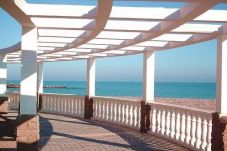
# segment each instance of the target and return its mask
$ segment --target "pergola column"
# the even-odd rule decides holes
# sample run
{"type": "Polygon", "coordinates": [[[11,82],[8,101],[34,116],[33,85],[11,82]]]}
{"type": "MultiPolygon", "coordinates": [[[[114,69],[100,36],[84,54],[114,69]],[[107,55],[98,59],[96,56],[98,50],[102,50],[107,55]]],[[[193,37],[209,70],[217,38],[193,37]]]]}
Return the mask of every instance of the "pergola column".
{"type": "Polygon", "coordinates": [[[146,104],[149,103],[154,102],[154,80],[155,62],[155,52],[153,51],[145,51],[143,55],[143,99],[141,103],[141,124],[140,131],[143,132],[147,132],[148,129],[149,131],[150,125],[150,109],[151,109],[150,105],[146,104]]]}
{"type": "Polygon", "coordinates": [[[227,127],[226,125],[227,121],[223,119],[223,116],[227,116],[227,92],[226,94],[227,86],[227,34],[223,35],[219,35],[217,41],[217,55],[216,84],[216,114],[215,112],[212,116],[212,150],[227,150],[227,141],[226,143],[227,137],[227,127]]]}
{"type": "Polygon", "coordinates": [[[30,29],[28,28],[23,28],[22,45],[21,44],[22,49],[21,60],[21,77],[20,100],[20,115],[18,116],[17,123],[17,146],[18,150],[22,150],[25,151],[30,150],[34,150],[34,151],[38,150],[39,130],[39,118],[36,114],[37,92],[37,28],[30,29]]]}
{"type": "Polygon", "coordinates": [[[5,55],[0,55],[0,96],[6,96],[7,84],[7,56],[5,55]]]}
{"type": "Polygon", "coordinates": [[[90,97],[95,96],[95,66],[96,62],[95,58],[91,58],[87,59],[87,95],[90,97]]]}
{"type": "Polygon", "coordinates": [[[6,96],[7,86],[7,56],[5,55],[0,55],[0,112],[8,112],[9,106],[8,97],[6,96]]]}
{"type": "Polygon", "coordinates": [[[38,70],[37,73],[38,73],[37,80],[37,86],[38,94],[41,93],[43,93],[43,62],[39,62],[37,65],[38,70]]]}
{"type": "Polygon", "coordinates": [[[96,96],[95,95],[95,68],[96,62],[95,58],[91,58],[87,59],[87,96],[85,96],[85,103],[84,118],[87,119],[91,118],[93,115],[93,101],[92,97],[96,96]]]}
{"type": "Polygon", "coordinates": [[[146,103],[153,102],[154,100],[154,79],[155,63],[155,52],[153,51],[149,52],[144,52],[143,57],[143,99],[146,103]]]}

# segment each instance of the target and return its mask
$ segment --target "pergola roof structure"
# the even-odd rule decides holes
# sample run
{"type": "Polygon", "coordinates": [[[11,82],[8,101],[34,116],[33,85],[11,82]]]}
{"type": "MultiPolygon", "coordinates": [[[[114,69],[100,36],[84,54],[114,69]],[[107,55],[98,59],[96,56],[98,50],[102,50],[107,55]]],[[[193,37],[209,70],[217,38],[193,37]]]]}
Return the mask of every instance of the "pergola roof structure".
{"type": "MultiPolygon", "coordinates": [[[[28,3],[24,0],[0,1],[0,6],[20,23],[22,27],[28,29],[37,28],[38,32],[37,45],[37,57],[39,62],[63,61],[102,57],[118,56],[136,54],[142,53],[146,51],[158,51],[188,45],[217,38],[219,34],[227,33],[227,10],[223,10],[211,9],[217,4],[227,2],[227,0],[160,0],[163,2],[182,2],[186,3],[181,8],[151,7],[113,6],[112,0],[99,0],[97,6],[69,5],[41,4],[34,4],[28,3]]],[[[19,63],[21,59],[21,42],[8,48],[0,49],[0,53],[8,53],[7,58],[7,63],[19,63]]],[[[145,0],[149,2],[154,0],[145,0]]]]}

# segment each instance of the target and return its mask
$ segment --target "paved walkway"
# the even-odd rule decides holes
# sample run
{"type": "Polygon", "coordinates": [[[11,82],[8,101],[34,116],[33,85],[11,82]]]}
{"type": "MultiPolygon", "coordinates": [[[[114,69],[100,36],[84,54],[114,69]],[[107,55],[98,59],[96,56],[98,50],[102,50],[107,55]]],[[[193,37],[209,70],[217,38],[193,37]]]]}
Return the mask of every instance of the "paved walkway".
{"type": "Polygon", "coordinates": [[[140,133],[130,129],[112,125],[101,122],[94,121],[88,120],[81,120],[67,117],[52,115],[45,114],[41,114],[41,134],[42,136],[40,145],[43,151],[79,151],[79,150],[84,151],[114,150],[117,151],[129,150],[148,151],[186,151],[186,149],[180,147],[175,144],[159,138],[146,134],[140,134],[140,133]]]}
{"type": "MultiPolygon", "coordinates": [[[[175,144],[170,142],[163,139],[158,138],[148,134],[142,134],[134,130],[127,128],[117,126],[108,124],[107,123],[89,120],[85,120],[55,115],[45,114],[40,114],[41,136],[40,143],[40,147],[42,151],[99,151],[103,150],[120,151],[136,150],[141,151],[187,151],[187,150],[175,144]]],[[[16,145],[15,140],[10,139],[8,140],[3,140],[5,141],[0,140],[0,151],[16,151],[16,145]]]]}

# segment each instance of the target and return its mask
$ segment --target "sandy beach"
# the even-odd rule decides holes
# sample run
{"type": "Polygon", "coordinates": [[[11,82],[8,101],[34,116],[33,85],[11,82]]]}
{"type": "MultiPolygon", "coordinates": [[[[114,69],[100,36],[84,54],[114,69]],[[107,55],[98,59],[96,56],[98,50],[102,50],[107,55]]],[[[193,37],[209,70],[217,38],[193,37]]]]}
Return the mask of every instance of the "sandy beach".
{"type": "MultiPolygon", "coordinates": [[[[164,98],[156,97],[155,100],[156,101],[161,103],[170,104],[186,107],[194,108],[199,109],[213,111],[215,111],[215,104],[216,102],[212,99],[205,99],[189,98],[164,98]]],[[[120,98],[124,98],[136,100],[142,100],[142,98],[140,97],[122,97],[120,98]]]]}

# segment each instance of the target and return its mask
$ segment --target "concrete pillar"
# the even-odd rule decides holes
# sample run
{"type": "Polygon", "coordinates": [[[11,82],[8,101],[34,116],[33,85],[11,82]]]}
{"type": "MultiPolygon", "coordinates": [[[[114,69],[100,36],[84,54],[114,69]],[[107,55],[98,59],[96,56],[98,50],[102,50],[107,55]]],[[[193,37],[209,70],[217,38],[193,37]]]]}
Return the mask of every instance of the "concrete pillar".
{"type": "Polygon", "coordinates": [[[217,40],[217,64],[216,81],[216,112],[217,112],[223,115],[227,115],[227,109],[226,111],[227,103],[227,92],[226,94],[227,86],[227,34],[225,35],[220,35],[217,40]]]}
{"type": "Polygon", "coordinates": [[[95,58],[91,58],[87,59],[87,94],[89,97],[89,98],[93,96],[95,96],[95,66],[96,62],[95,58]]]}
{"type": "MultiPolygon", "coordinates": [[[[20,114],[22,114],[35,115],[36,113],[37,85],[37,51],[36,53],[37,47],[37,30],[38,29],[34,28],[22,36],[22,47],[21,66],[21,79],[20,98],[20,114]]],[[[22,29],[25,30],[27,29],[22,29]]]]}
{"type": "Polygon", "coordinates": [[[155,73],[154,75],[155,69],[155,52],[144,52],[143,57],[143,99],[146,103],[153,102],[154,100],[154,77],[155,73]]]}
{"type": "Polygon", "coordinates": [[[7,56],[5,55],[0,55],[0,96],[6,96],[7,86],[7,56]]]}
{"type": "Polygon", "coordinates": [[[30,29],[28,28],[23,28],[22,45],[21,44],[22,49],[21,62],[21,77],[20,100],[20,113],[17,119],[17,139],[16,137],[17,145],[17,150],[20,151],[38,151],[39,149],[38,143],[39,141],[40,136],[39,131],[39,117],[36,113],[37,95],[37,44],[37,28],[30,29]]]}
{"type": "Polygon", "coordinates": [[[140,132],[145,133],[150,129],[151,118],[150,116],[151,106],[147,103],[150,103],[154,101],[154,80],[155,62],[155,52],[150,52],[146,51],[148,52],[144,52],[143,57],[143,99],[141,102],[141,115],[140,128],[140,132]]]}
{"type": "Polygon", "coordinates": [[[37,70],[38,75],[37,80],[37,87],[38,93],[43,93],[43,62],[39,62],[37,65],[38,71],[37,70]]]}
{"type": "Polygon", "coordinates": [[[90,58],[88,59],[87,60],[87,95],[85,96],[84,113],[84,118],[86,119],[90,119],[93,115],[93,98],[91,97],[95,96],[95,66],[96,62],[95,58],[90,58]]]}
{"type": "Polygon", "coordinates": [[[216,87],[216,113],[212,113],[212,131],[211,138],[212,136],[211,143],[211,150],[218,150],[222,151],[227,150],[227,120],[223,118],[227,116],[227,109],[226,111],[227,103],[227,92],[226,94],[227,86],[227,38],[227,34],[225,35],[219,35],[217,41],[217,58],[216,87]]]}

